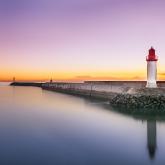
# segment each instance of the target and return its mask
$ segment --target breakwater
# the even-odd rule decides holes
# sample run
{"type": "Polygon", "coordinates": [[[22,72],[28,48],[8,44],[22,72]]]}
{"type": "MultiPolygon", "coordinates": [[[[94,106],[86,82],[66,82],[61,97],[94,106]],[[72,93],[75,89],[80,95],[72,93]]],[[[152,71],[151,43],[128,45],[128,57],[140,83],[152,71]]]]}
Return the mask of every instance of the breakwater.
{"type": "Polygon", "coordinates": [[[102,81],[98,82],[94,82],[88,81],[90,82],[78,83],[46,83],[42,84],[42,88],[45,89],[53,91],[61,92],[70,94],[74,94],[78,95],[85,96],[102,99],[108,100],[114,97],[115,95],[123,93],[128,93],[132,92],[132,89],[141,88],[145,86],[145,83],[143,82],[139,82],[121,81],[108,81],[106,82],[102,81]]]}
{"type": "MultiPolygon", "coordinates": [[[[138,112],[140,112],[139,109],[146,113],[148,113],[155,112],[155,108],[160,110],[160,113],[165,113],[165,82],[163,81],[159,81],[157,82],[158,86],[158,88],[147,88],[145,87],[146,83],[145,81],[86,81],[88,82],[80,83],[58,83],[60,82],[52,83],[14,83],[10,85],[23,86],[33,86],[42,87],[42,89],[59,92],[65,93],[67,94],[78,95],[86,97],[101,99],[105,100],[109,102],[111,106],[118,107],[122,107],[120,108],[124,110],[126,109],[131,110],[129,109],[138,109],[138,112]]],[[[158,113],[158,110],[157,111],[156,113],[158,113]]],[[[133,112],[132,110],[130,111],[133,112]]]]}
{"type": "Polygon", "coordinates": [[[29,82],[13,82],[9,85],[14,86],[31,86],[38,87],[42,87],[42,85],[43,83],[29,82]]]}
{"type": "Polygon", "coordinates": [[[135,92],[131,94],[119,94],[110,100],[109,100],[111,105],[119,109],[119,110],[127,112],[136,114],[140,113],[147,114],[165,114],[165,88],[152,88],[154,89],[146,88],[139,88],[141,89],[137,89],[136,92],[135,92]]]}
{"type": "Polygon", "coordinates": [[[157,95],[158,94],[163,92],[161,92],[165,87],[165,82],[163,81],[158,82],[158,88],[154,88],[150,89],[151,88],[145,88],[146,84],[146,82],[144,81],[86,81],[88,82],[80,83],[57,83],[59,82],[53,83],[43,83],[41,88],[53,91],[63,92],[66,93],[82,95],[86,96],[95,97],[101,98],[108,99],[112,96],[120,94],[129,94],[131,95],[139,93],[142,94],[149,94],[147,95],[153,94],[157,95]],[[145,92],[141,92],[145,90],[145,92]]]}
{"type": "Polygon", "coordinates": [[[165,82],[161,81],[162,82],[158,82],[158,88],[147,88],[145,87],[146,83],[145,81],[117,81],[103,82],[105,81],[100,82],[96,82],[88,81],[90,82],[78,83],[44,83],[42,86],[43,89],[60,92],[77,95],[85,96],[93,98],[103,99],[109,102],[112,106],[117,107],[121,107],[121,109],[128,109],[126,110],[135,109],[137,110],[134,110],[140,112],[139,109],[146,113],[151,113],[155,112],[155,109],[159,109],[160,114],[161,113],[165,113],[165,82]]]}

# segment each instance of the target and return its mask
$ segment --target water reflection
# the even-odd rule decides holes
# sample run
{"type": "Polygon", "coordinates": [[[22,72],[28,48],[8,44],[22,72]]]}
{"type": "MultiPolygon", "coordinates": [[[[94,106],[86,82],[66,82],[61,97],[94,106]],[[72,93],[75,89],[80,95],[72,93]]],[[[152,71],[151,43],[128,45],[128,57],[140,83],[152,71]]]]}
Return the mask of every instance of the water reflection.
{"type": "MultiPolygon", "coordinates": [[[[126,110],[125,109],[122,113],[121,109],[119,110],[120,109],[115,109],[109,106],[109,104],[106,104],[102,102],[102,105],[100,104],[102,106],[106,109],[111,110],[113,109],[115,112],[131,117],[132,117],[137,120],[146,121],[147,127],[147,132],[146,130],[147,138],[147,147],[149,156],[151,160],[155,159],[156,152],[157,148],[157,129],[156,125],[157,121],[165,122],[163,121],[165,121],[164,116],[152,116],[154,115],[150,116],[148,114],[148,116],[140,114],[136,115],[130,113],[129,111],[128,114],[126,110]]],[[[92,102],[94,102],[93,99],[92,102]]]]}
{"type": "Polygon", "coordinates": [[[1,134],[0,141],[0,164],[25,164],[25,162],[29,162],[29,164],[45,164],[48,160],[52,165],[56,164],[65,165],[65,164],[80,165],[102,164],[106,165],[113,164],[121,165],[125,164],[136,165],[142,164],[149,165],[158,165],[164,163],[164,159],[165,145],[164,140],[165,134],[163,130],[165,127],[165,119],[163,115],[150,117],[143,115],[138,115],[122,112],[112,108],[108,102],[92,99],[93,100],[52,92],[39,89],[41,88],[21,87],[0,87],[0,130],[1,134]],[[7,163],[10,159],[11,163],[7,163]]]}
{"type": "Polygon", "coordinates": [[[154,159],[157,145],[156,144],[156,120],[147,120],[147,144],[149,155],[151,159],[154,159]]]}

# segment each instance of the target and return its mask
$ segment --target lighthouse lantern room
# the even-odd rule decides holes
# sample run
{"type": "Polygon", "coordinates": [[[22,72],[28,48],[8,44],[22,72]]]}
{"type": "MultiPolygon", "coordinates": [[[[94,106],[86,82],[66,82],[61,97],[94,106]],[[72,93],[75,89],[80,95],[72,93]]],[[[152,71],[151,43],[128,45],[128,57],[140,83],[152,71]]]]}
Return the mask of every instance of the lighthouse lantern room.
{"type": "Polygon", "coordinates": [[[156,84],[157,78],[157,64],[158,58],[155,54],[155,50],[152,46],[150,50],[149,49],[149,54],[146,58],[147,64],[147,83],[146,87],[149,88],[156,88],[157,86],[157,82],[156,84]]]}

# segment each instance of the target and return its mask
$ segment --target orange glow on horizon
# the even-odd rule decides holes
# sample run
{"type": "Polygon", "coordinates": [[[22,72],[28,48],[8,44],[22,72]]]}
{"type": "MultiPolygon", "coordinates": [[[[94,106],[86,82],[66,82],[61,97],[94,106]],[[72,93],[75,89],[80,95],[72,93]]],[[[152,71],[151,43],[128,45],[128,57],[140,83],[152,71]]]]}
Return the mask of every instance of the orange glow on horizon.
{"type": "MultiPolygon", "coordinates": [[[[8,73],[1,73],[0,81],[12,81],[13,77],[17,78],[16,79],[16,81],[48,81],[52,78],[55,81],[79,81],[102,80],[106,81],[107,80],[145,80],[146,78],[145,73],[143,72],[130,72],[126,71],[124,72],[88,72],[90,73],[82,72],[75,72],[77,73],[67,72],[50,73],[38,72],[34,73],[30,72],[21,72],[13,74],[12,73],[6,74],[8,73]]],[[[159,75],[159,79],[163,80],[165,77],[165,75],[159,75]]]]}
{"type": "MultiPolygon", "coordinates": [[[[133,71],[127,70],[115,70],[107,71],[103,70],[97,71],[92,70],[94,71],[88,70],[90,71],[85,70],[75,71],[64,71],[52,72],[48,70],[44,71],[21,70],[9,71],[11,70],[2,71],[1,69],[0,73],[1,77],[0,76],[0,81],[8,81],[8,82],[12,81],[13,77],[17,78],[16,79],[16,81],[35,81],[42,82],[49,81],[52,77],[53,81],[69,81],[73,82],[92,81],[97,81],[101,80],[106,81],[110,80],[114,81],[117,80],[121,81],[124,80],[128,80],[132,81],[139,80],[139,81],[146,80],[146,70],[144,69],[141,70],[131,70],[133,71]]],[[[158,68],[158,80],[165,80],[165,73],[160,71],[158,68]]]]}

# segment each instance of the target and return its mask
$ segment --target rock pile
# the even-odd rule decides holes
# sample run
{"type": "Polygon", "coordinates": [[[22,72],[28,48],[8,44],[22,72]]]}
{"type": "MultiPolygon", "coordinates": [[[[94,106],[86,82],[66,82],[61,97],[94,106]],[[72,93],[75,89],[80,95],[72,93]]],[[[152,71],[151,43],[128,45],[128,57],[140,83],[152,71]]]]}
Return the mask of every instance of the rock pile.
{"type": "Polygon", "coordinates": [[[119,94],[114,97],[114,98],[110,100],[110,104],[113,106],[118,106],[123,108],[123,110],[126,109],[135,109],[140,111],[141,110],[147,112],[155,112],[157,113],[158,111],[163,112],[165,113],[165,95],[157,94],[158,95],[153,94],[155,95],[136,94],[119,94]]]}

